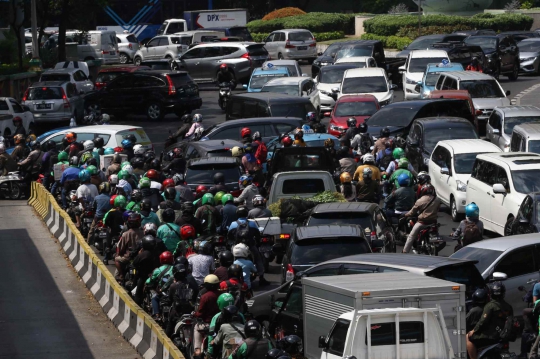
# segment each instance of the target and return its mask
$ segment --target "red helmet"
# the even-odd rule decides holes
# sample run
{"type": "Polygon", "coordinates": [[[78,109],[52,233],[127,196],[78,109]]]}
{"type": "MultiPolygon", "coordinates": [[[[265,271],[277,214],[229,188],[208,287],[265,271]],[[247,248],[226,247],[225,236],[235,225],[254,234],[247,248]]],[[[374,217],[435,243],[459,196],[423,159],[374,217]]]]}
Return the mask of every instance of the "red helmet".
{"type": "Polygon", "coordinates": [[[17,122],[22,123],[22,118],[17,116],[13,118],[12,121],[15,126],[16,121],[17,122]]]}
{"type": "Polygon", "coordinates": [[[434,187],[430,184],[428,183],[424,185],[423,185],[420,190],[420,197],[424,196],[425,195],[434,195],[435,191],[434,187]]]}
{"type": "MultiPolygon", "coordinates": [[[[165,179],[163,182],[163,189],[165,189],[169,187],[174,187],[175,185],[174,180],[172,179],[165,179]]],[[[153,171],[152,169],[151,171],[153,171]]]]}
{"type": "Polygon", "coordinates": [[[186,225],[182,226],[180,232],[182,241],[183,240],[194,239],[196,236],[196,231],[194,227],[194,226],[187,224],[189,225],[186,225]]]}
{"type": "Polygon", "coordinates": [[[75,133],[71,132],[70,132],[65,135],[65,139],[66,139],[68,143],[71,143],[75,141],[77,137],[75,133]]]}
{"type": "Polygon", "coordinates": [[[222,63],[220,66],[220,69],[228,69],[228,65],[226,63],[222,63]]]}
{"type": "Polygon", "coordinates": [[[110,205],[113,206],[114,206],[114,201],[117,196],[118,195],[113,195],[112,197],[111,195],[110,201],[110,205]]]}
{"type": "Polygon", "coordinates": [[[174,263],[174,259],[173,255],[170,251],[166,251],[162,253],[161,253],[159,257],[160,263],[161,265],[168,264],[172,265],[174,263]]]}
{"type": "Polygon", "coordinates": [[[70,153],[74,152],[78,150],[78,148],[76,144],[71,144],[69,148],[69,153],[70,153]]]}
{"type": "Polygon", "coordinates": [[[156,170],[151,169],[147,171],[146,176],[148,178],[152,180],[159,180],[159,175],[156,170]]]}
{"type": "Polygon", "coordinates": [[[197,194],[202,196],[203,195],[208,191],[207,187],[203,185],[199,185],[196,189],[196,192],[197,194]]]}
{"type": "Polygon", "coordinates": [[[251,136],[251,132],[250,128],[246,127],[245,127],[241,129],[241,137],[243,138],[249,136],[251,136]]]}
{"type": "Polygon", "coordinates": [[[284,147],[288,147],[292,146],[293,142],[293,140],[288,136],[285,137],[281,140],[283,141],[281,141],[284,147]]]}

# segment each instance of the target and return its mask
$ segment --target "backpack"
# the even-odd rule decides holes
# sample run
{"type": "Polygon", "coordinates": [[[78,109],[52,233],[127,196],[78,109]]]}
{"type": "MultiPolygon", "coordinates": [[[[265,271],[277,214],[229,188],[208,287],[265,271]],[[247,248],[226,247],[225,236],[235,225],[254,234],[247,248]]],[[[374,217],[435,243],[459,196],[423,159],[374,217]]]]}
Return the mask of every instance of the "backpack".
{"type": "Polygon", "coordinates": [[[235,242],[236,244],[244,242],[244,243],[248,241],[246,240],[249,239],[249,228],[248,221],[243,222],[237,221],[238,227],[236,228],[235,237],[235,242]]]}
{"type": "Polygon", "coordinates": [[[379,167],[385,168],[383,169],[386,170],[391,162],[394,160],[392,153],[388,154],[384,153],[386,152],[386,150],[383,152],[384,154],[381,160],[380,159],[379,167]]]}
{"type": "Polygon", "coordinates": [[[482,235],[479,228],[475,222],[471,221],[466,221],[465,230],[464,228],[463,237],[463,245],[466,246],[475,242],[482,240],[482,235]]]}
{"type": "Polygon", "coordinates": [[[209,209],[208,205],[205,205],[201,207],[202,213],[203,211],[203,216],[201,221],[204,227],[203,232],[207,232],[211,233],[215,231],[216,225],[215,226],[216,219],[214,215],[214,212],[210,209],[209,209]]]}
{"type": "Polygon", "coordinates": [[[374,145],[372,138],[368,135],[366,134],[362,134],[361,137],[359,147],[362,154],[370,153],[371,147],[372,146],[374,145]]]}
{"type": "Polygon", "coordinates": [[[519,321],[513,315],[509,315],[506,319],[505,323],[503,327],[499,332],[499,336],[502,341],[506,341],[511,342],[515,341],[519,332],[521,332],[521,325],[519,321]]]}
{"type": "Polygon", "coordinates": [[[179,313],[183,311],[181,309],[191,305],[191,303],[193,296],[193,289],[191,288],[190,287],[188,283],[180,283],[176,290],[174,294],[174,303],[175,307],[179,309],[179,313]]]}
{"type": "Polygon", "coordinates": [[[261,164],[266,163],[267,158],[268,150],[265,144],[261,141],[257,147],[257,149],[255,153],[255,157],[259,162],[261,164]]]}

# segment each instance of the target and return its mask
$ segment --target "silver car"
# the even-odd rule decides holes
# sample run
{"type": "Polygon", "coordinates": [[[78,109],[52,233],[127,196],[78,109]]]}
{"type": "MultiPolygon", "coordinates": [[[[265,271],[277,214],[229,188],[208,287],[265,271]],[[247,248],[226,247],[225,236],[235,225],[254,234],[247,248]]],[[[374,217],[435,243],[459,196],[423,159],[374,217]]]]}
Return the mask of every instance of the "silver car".
{"type": "Polygon", "coordinates": [[[316,41],[313,35],[309,30],[301,29],[286,29],[272,32],[265,41],[265,47],[272,59],[289,59],[306,60],[311,64],[317,57],[316,41]]]}
{"type": "Polygon", "coordinates": [[[532,38],[528,39],[525,39],[519,42],[517,45],[519,49],[520,63],[520,71],[525,73],[540,74],[540,38],[532,38]]]}
{"type": "Polygon", "coordinates": [[[533,106],[505,106],[501,107],[496,107],[490,116],[486,128],[486,138],[496,145],[504,151],[509,153],[512,133],[515,125],[516,126],[524,123],[540,121],[540,108],[533,106]]]}
{"type": "Polygon", "coordinates": [[[46,81],[44,82],[37,82],[28,88],[23,98],[22,104],[28,107],[34,116],[36,123],[49,122],[69,122],[72,117],[78,120],[82,119],[84,112],[84,100],[73,83],[65,81],[46,81]]]}
{"type": "Polygon", "coordinates": [[[121,64],[125,64],[133,60],[135,54],[140,48],[139,43],[135,35],[130,33],[124,34],[117,34],[116,38],[117,38],[118,47],[119,55],[119,59],[121,64]]]}
{"type": "Polygon", "coordinates": [[[81,94],[87,93],[94,90],[94,83],[88,78],[83,70],[79,68],[61,68],[55,69],[48,70],[42,73],[39,82],[52,81],[68,81],[72,83],[76,86],[77,91],[81,94]]]}
{"type": "Polygon", "coordinates": [[[181,43],[181,39],[179,36],[171,35],[162,35],[153,38],[134,54],[133,63],[138,66],[144,60],[164,59],[172,60],[177,58],[187,51],[188,46],[181,43]]]}

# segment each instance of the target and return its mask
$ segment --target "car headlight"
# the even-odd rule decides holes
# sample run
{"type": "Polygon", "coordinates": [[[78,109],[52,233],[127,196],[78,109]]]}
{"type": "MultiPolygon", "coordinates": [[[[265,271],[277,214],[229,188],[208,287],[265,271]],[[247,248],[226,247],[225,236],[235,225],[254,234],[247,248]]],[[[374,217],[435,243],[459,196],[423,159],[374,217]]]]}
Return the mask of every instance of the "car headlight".
{"type": "Polygon", "coordinates": [[[340,132],[344,132],[345,130],[344,128],[339,126],[333,125],[331,123],[330,128],[331,130],[340,132]]]}
{"type": "Polygon", "coordinates": [[[322,66],[326,66],[332,64],[328,62],[321,62],[320,65],[322,66]]]}
{"type": "Polygon", "coordinates": [[[467,184],[459,180],[456,180],[457,188],[457,190],[462,192],[466,192],[467,188],[467,184]]]}
{"type": "Polygon", "coordinates": [[[319,61],[314,61],[313,64],[317,66],[321,64],[321,62],[319,61]]]}
{"type": "Polygon", "coordinates": [[[530,58],[525,58],[521,59],[521,62],[532,61],[533,61],[537,58],[535,57],[528,57],[530,58]]]}
{"type": "Polygon", "coordinates": [[[417,81],[414,80],[406,77],[406,84],[417,84],[417,81]]]}
{"type": "Polygon", "coordinates": [[[428,166],[429,162],[429,158],[425,157],[424,156],[423,161],[425,166],[428,166]]]}
{"type": "Polygon", "coordinates": [[[380,106],[385,106],[389,104],[391,100],[391,98],[388,99],[383,101],[381,101],[379,102],[380,106]]]}
{"type": "Polygon", "coordinates": [[[424,92],[423,93],[423,97],[428,98],[426,97],[430,97],[429,96],[431,92],[432,91],[426,91],[424,92]]]}

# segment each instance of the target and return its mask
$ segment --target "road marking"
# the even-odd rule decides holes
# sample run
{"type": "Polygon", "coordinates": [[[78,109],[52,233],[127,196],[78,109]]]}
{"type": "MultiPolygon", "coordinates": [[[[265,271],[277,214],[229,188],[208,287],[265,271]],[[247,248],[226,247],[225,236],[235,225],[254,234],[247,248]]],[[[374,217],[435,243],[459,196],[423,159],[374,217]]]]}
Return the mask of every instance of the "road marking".
{"type": "Polygon", "coordinates": [[[521,103],[521,98],[526,95],[540,87],[540,84],[536,84],[525,90],[516,95],[511,101],[511,105],[520,105],[521,103]]]}

